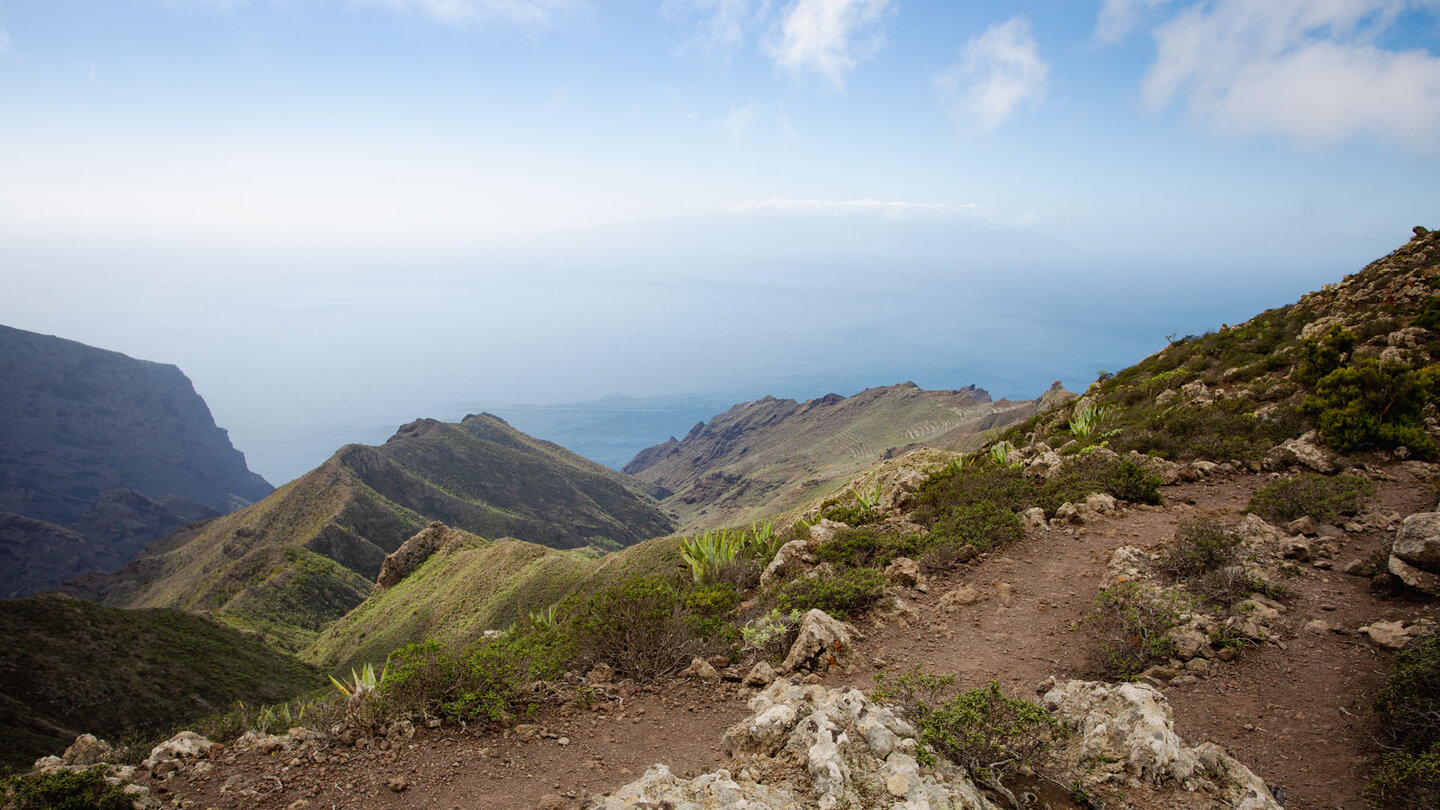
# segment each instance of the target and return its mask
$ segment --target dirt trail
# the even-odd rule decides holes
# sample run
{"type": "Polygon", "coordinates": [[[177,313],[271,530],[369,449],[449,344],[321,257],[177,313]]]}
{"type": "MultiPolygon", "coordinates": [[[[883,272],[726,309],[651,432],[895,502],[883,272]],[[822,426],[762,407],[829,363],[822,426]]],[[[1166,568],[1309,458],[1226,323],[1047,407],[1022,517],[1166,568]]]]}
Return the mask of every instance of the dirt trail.
{"type": "MultiPolygon", "coordinates": [[[[658,687],[634,689],[584,710],[572,704],[547,710],[533,721],[549,734],[526,742],[512,734],[472,734],[456,728],[422,729],[402,750],[366,752],[350,748],[331,751],[351,759],[345,763],[291,762],[292,753],[223,755],[212,771],[151,784],[161,798],[192,800],[194,807],[580,808],[591,795],[616,789],[660,761],[682,776],[724,765],[719,743],[726,728],[747,714],[739,687],[674,681],[658,687]],[[396,777],[405,780],[401,791],[389,787],[396,777]]],[[[1390,655],[1353,631],[1372,621],[1436,615],[1432,604],[1404,597],[1377,597],[1368,591],[1368,580],[1339,573],[1340,566],[1389,542],[1393,533],[1379,530],[1347,535],[1330,571],[1308,565],[1284,584],[1294,592],[1285,614],[1287,632],[1279,642],[1252,647],[1193,682],[1166,687],[1179,732],[1192,744],[1208,739],[1224,746],[1269,783],[1283,788],[1293,808],[1364,808],[1364,782],[1379,753],[1370,703],[1389,666],[1390,655]]],[[[900,595],[920,617],[908,626],[863,624],[854,671],[825,680],[870,689],[875,671],[900,672],[918,663],[933,672],[955,672],[966,687],[997,679],[1009,694],[1030,697],[1048,677],[1087,677],[1094,644],[1084,623],[1113,549],[1127,544],[1153,551],[1168,541],[1179,523],[1203,515],[1236,524],[1249,497],[1268,477],[1241,475],[1165,488],[1163,507],[1132,507],[1075,530],[1029,530],[1022,540],[928,583],[928,592],[908,590],[900,595]],[[941,595],[963,585],[975,589],[976,602],[946,609],[941,595]]],[[[1433,508],[1433,495],[1417,477],[1396,466],[1372,504],[1404,515],[1433,508]]],[[[1047,807],[1068,808],[1067,800],[1047,796],[1047,807]]],[[[1130,797],[1133,806],[1150,806],[1139,793],[1130,797]]]]}

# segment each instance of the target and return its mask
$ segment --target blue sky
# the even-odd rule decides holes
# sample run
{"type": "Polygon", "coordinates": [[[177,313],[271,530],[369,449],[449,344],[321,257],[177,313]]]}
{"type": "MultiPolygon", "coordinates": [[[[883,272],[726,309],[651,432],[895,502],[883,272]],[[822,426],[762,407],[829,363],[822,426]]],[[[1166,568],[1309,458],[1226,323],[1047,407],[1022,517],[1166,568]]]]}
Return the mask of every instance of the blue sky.
{"type": "Polygon", "coordinates": [[[915,378],[928,387],[977,383],[1001,395],[1028,396],[1043,377],[1082,387],[1099,367],[1133,363],[1169,332],[1200,331],[1286,301],[1394,249],[1415,224],[1440,226],[1440,0],[1138,0],[929,3],[890,0],[0,0],[0,321],[182,366],[241,445],[294,444],[276,425],[318,422],[364,397],[394,400],[345,424],[372,426],[484,403],[747,389],[793,395],[915,378]],[[958,323],[1009,324],[1002,341],[958,323]],[[955,324],[936,326],[949,299],[955,324]],[[354,382],[374,376],[383,396],[354,382]]]}

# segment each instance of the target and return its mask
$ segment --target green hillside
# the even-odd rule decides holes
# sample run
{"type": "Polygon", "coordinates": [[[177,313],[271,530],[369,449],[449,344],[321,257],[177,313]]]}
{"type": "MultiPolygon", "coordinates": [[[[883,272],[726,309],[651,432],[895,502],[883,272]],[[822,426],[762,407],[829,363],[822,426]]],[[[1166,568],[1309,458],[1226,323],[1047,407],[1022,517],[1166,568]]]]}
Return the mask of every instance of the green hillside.
{"type": "Polygon", "coordinates": [[[320,467],[248,508],[169,536],[114,574],[91,575],[66,586],[69,593],[119,607],[170,607],[210,612],[218,619],[259,632],[285,649],[297,651],[311,643],[323,629],[362,602],[369,593],[384,557],[434,519],[483,537],[511,536],[554,548],[621,547],[670,532],[673,523],[637,485],[620,474],[547,443],[525,436],[491,415],[471,415],[458,425],[424,420],[404,426],[383,447],[348,445],[320,467]]]}
{"type": "Polygon", "coordinates": [[[0,603],[0,638],[5,650],[0,667],[0,764],[23,767],[42,755],[59,752],[79,734],[87,731],[115,741],[127,736],[163,733],[178,725],[224,709],[236,700],[252,703],[278,702],[321,686],[325,677],[316,669],[266,645],[257,637],[238,632],[197,615],[175,610],[120,610],[64,597],[46,596],[0,603]]]}
{"type": "Polygon", "coordinates": [[[1435,431],[1424,420],[1440,379],[1440,233],[1419,229],[1406,245],[1339,282],[1307,294],[1295,303],[1264,312],[1246,322],[1203,335],[1173,338],[1166,348],[1118,374],[1102,376],[1081,399],[1054,412],[1037,417],[1014,429],[1008,438],[1016,443],[1042,441],[1063,453],[1102,441],[1116,451],[1136,451],[1176,460],[1237,461],[1254,468],[1277,469],[1298,463],[1311,446],[1330,454],[1331,465],[1347,454],[1380,450],[1424,458],[1436,458],[1435,431]],[[1091,436],[1078,438],[1070,420],[1087,412],[1097,420],[1091,436]],[[1294,441],[1316,430],[1316,442],[1294,441]]]}

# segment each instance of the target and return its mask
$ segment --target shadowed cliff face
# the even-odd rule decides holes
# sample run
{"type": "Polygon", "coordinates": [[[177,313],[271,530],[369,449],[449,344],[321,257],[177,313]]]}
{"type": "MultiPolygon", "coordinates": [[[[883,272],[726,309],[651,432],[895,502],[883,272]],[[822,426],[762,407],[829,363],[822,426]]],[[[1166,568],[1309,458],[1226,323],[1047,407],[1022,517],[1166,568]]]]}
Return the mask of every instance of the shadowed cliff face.
{"type": "Polygon", "coordinates": [[[20,596],[50,587],[64,577],[118,566],[152,541],[190,522],[217,516],[262,498],[273,489],[264,479],[247,469],[243,454],[234,449],[187,378],[174,366],[143,361],[70,341],[0,326],[0,511],[50,525],[36,530],[33,541],[26,541],[16,527],[29,524],[11,520],[5,551],[18,563],[0,576],[0,594],[20,596]],[[59,530],[69,530],[89,539],[93,552],[71,543],[73,554],[59,556],[41,547],[59,530]],[[32,551],[47,558],[29,566],[32,551]]]}

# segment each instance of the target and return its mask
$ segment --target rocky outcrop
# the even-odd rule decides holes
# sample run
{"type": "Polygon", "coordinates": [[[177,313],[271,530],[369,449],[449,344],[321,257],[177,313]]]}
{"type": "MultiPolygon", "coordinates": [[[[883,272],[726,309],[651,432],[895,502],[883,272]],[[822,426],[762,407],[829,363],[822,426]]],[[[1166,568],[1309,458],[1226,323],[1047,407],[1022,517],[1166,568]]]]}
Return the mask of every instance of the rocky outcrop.
{"type": "Polygon", "coordinates": [[[1221,797],[1226,806],[1243,810],[1281,810],[1264,781],[1212,742],[1190,747],[1174,732],[1171,710],[1160,691],[1146,684],[1111,684],[1073,680],[1054,684],[1042,696],[1042,704],[1071,725],[1073,732],[1063,743],[1062,759],[1071,763],[1091,763],[1081,771],[1080,781],[1087,789],[1137,780],[1158,788],[1175,788],[1221,797]]]}
{"type": "Polygon", "coordinates": [[[999,810],[962,771],[941,758],[933,767],[921,768],[916,730],[886,706],[872,702],[856,689],[826,689],[818,685],[802,686],[781,678],[750,700],[751,717],[731,727],[721,743],[730,760],[729,767],[690,779],[677,778],[665,765],[657,765],[610,796],[596,799],[596,804],[608,810],[649,807],[736,808],[810,808],[875,807],[903,809],[999,810]]]}
{"type": "Polygon", "coordinates": [[[143,361],[62,339],[0,326],[0,465],[0,510],[78,532],[95,544],[94,553],[79,550],[65,571],[29,558],[32,554],[49,555],[43,536],[9,549],[16,562],[9,571],[29,570],[30,576],[0,583],[0,593],[21,597],[49,588],[64,578],[93,570],[113,570],[145,546],[188,522],[228,512],[262,498],[272,490],[265,480],[247,469],[243,455],[233,447],[188,379],[175,366],[143,361]]]}
{"type": "Polygon", "coordinates": [[[817,609],[811,609],[802,618],[797,635],[782,666],[785,671],[791,672],[814,669],[823,671],[851,655],[854,633],[846,624],[817,609]]]}
{"type": "Polygon", "coordinates": [[[376,580],[377,587],[382,588],[390,587],[412,572],[434,553],[449,543],[462,542],[467,535],[451,529],[442,522],[434,521],[425,529],[408,539],[395,551],[385,557],[376,580]]]}

